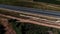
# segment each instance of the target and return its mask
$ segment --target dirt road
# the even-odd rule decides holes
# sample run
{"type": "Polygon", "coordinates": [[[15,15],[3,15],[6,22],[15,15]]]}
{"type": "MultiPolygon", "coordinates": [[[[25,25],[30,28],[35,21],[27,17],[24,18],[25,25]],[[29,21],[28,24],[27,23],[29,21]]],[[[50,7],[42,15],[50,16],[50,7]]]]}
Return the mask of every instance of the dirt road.
{"type": "Polygon", "coordinates": [[[48,24],[47,23],[43,21],[39,22],[29,20],[25,19],[18,18],[6,15],[0,14],[0,17],[9,18],[16,19],[22,22],[28,22],[34,24],[45,26],[56,28],[60,29],[60,25],[48,24]],[[42,24],[42,22],[43,22],[43,23],[42,24]]]}

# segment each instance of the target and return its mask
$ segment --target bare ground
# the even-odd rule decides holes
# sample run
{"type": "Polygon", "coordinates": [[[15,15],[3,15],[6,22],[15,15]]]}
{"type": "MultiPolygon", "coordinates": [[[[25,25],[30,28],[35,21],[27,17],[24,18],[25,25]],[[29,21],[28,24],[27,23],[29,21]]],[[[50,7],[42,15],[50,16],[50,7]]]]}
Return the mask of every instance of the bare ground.
{"type": "Polygon", "coordinates": [[[6,27],[5,30],[7,30],[5,34],[16,34],[16,33],[13,29],[10,23],[9,25],[7,19],[3,18],[0,18],[0,20],[1,24],[5,26],[6,27]]]}

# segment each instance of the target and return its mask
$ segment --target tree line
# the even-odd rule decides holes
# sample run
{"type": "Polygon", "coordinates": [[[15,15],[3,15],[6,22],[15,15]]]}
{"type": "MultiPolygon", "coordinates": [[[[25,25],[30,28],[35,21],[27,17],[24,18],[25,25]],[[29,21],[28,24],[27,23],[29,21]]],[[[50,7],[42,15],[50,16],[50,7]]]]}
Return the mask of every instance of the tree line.
{"type": "Polygon", "coordinates": [[[60,4],[60,1],[54,0],[34,0],[32,1],[43,2],[55,4],[60,4]]]}

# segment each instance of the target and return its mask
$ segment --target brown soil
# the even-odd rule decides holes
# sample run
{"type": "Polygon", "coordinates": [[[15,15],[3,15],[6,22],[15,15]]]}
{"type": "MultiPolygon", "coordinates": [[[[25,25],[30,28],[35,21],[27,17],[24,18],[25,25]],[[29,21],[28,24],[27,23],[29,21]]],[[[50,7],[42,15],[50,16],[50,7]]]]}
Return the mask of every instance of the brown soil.
{"type": "Polygon", "coordinates": [[[16,34],[16,33],[13,29],[10,23],[9,25],[7,19],[3,18],[0,18],[0,20],[1,24],[5,26],[6,27],[5,30],[7,30],[5,34],[16,34]]]}

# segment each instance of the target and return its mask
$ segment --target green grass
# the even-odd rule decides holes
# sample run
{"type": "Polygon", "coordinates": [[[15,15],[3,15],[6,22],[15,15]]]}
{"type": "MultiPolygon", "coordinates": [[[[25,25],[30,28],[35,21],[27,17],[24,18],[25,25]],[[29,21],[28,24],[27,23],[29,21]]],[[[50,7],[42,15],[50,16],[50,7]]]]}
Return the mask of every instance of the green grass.
{"type": "Polygon", "coordinates": [[[32,24],[28,22],[24,23],[26,22],[17,22],[14,20],[10,21],[12,20],[8,20],[9,22],[9,24],[10,22],[13,28],[16,32],[16,34],[22,34],[22,29],[27,33],[25,34],[42,34],[40,33],[45,34],[47,31],[51,31],[55,34],[55,33],[58,34],[60,31],[60,29],[50,28],[52,27],[41,26],[36,24],[32,24]],[[19,25],[19,26],[16,25],[20,24],[19,25]],[[23,26],[24,27],[22,27],[22,26],[23,26]]]}
{"type": "Polygon", "coordinates": [[[25,27],[25,29],[29,29],[26,31],[26,34],[41,34],[42,33],[42,34],[45,34],[47,31],[51,31],[55,33],[57,32],[57,33],[59,32],[58,29],[55,29],[55,28],[49,28],[49,27],[45,27],[45,26],[39,26],[39,25],[30,24],[30,23],[22,23],[21,21],[20,23],[22,23],[20,26],[20,28],[18,28],[16,27],[16,23],[13,22],[13,23],[11,23],[15,31],[16,31],[16,34],[22,34],[21,30],[22,29],[21,26],[24,26],[25,27]],[[23,24],[23,25],[22,25],[23,24]]]}
{"type": "Polygon", "coordinates": [[[22,34],[21,31],[21,27],[19,28],[17,28],[15,23],[13,22],[11,23],[14,30],[15,30],[16,34],[22,34]]]}

